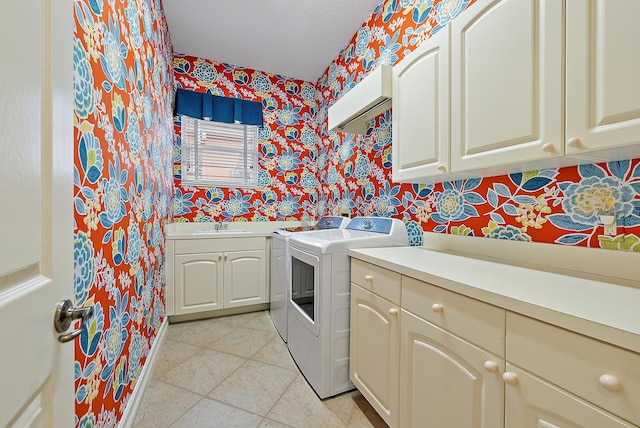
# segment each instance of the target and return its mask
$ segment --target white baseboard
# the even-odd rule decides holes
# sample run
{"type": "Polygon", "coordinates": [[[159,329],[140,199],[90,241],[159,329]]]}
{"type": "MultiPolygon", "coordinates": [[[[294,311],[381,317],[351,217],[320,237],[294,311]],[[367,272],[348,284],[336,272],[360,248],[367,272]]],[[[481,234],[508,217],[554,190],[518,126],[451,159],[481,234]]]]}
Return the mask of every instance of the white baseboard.
{"type": "Polygon", "coordinates": [[[151,348],[131,396],[126,408],[118,425],[119,428],[132,428],[147,385],[151,377],[157,356],[161,345],[164,340],[166,331],[169,324],[168,317],[166,317],[158,330],[158,333],[151,348]]]}

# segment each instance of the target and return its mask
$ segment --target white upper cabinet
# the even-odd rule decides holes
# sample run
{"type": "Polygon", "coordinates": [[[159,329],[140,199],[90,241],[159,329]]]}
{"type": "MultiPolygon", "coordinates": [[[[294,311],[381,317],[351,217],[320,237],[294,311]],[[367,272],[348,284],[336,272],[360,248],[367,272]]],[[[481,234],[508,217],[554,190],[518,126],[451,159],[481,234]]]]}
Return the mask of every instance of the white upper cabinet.
{"type": "Polygon", "coordinates": [[[613,160],[640,156],[640,50],[637,45],[640,35],[640,0],[568,0],[567,5],[566,65],[567,81],[566,135],[567,141],[567,153],[573,155],[586,155],[602,160],[613,160]]]}
{"type": "MultiPolygon", "coordinates": [[[[563,95],[564,91],[563,56],[564,21],[563,2],[556,0],[480,0],[453,21],[451,27],[451,169],[458,172],[513,165],[513,170],[521,169],[523,163],[556,157],[564,155],[563,120],[563,95]]],[[[496,171],[502,173],[510,171],[502,168],[496,171]]]]}
{"type": "Polygon", "coordinates": [[[441,175],[449,172],[449,57],[450,29],[448,25],[422,44],[393,67],[393,95],[392,99],[393,125],[392,177],[394,182],[414,181],[427,176],[441,175]]]}
{"type": "Polygon", "coordinates": [[[428,182],[505,174],[514,172],[640,157],[640,50],[635,46],[640,37],[640,0],[478,0],[444,29],[428,39],[393,67],[393,182],[428,182]]]}

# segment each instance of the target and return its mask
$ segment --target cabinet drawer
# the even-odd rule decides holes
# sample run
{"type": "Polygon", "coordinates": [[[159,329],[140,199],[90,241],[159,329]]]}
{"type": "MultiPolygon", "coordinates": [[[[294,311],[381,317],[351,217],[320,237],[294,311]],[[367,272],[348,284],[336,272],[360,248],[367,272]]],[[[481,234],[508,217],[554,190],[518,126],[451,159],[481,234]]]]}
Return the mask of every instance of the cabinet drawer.
{"type": "Polygon", "coordinates": [[[479,301],[406,276],[402,276],[402,307],[418,316],[487,350],[499,356],[504,358],[505,310],[479,301]]]}
{"type": "Polygon", "coordinates": [[[200,239],[183,239],[175,240],[175,254],[183,254],[204,253],[230,251],[255,250],[265,249],[265,237],[250,237],[246,238],[222,238],[200,239]]]}
{"type": "Polygon", "coordinates": [[[507,313],[507,360],[592,403],[635,424],[640,424],[640,355],[584,336],[513,313],[507,313]]]}
{"type": "Polygon", "coordinates": [[[401,276],[400,274],[360,260],[352,259],[351,266],[351,282],[352,282],[396,304],[400,304],[401,290],[401,276]]]}

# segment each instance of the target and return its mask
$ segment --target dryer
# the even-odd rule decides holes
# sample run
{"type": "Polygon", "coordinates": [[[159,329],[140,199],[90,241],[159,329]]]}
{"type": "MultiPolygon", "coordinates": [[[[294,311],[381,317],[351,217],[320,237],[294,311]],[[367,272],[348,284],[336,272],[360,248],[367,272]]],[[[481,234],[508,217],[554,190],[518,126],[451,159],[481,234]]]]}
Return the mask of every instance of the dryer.
{"type": "Polygon", "coordinates": [[[348,217],[332,216],[323,216],[313,227],[300,227],[276,229],[272,232],[271,239],[270,289],[270,313],[274,326],[284,341],[287,342],[287,311],[290,276],[289,239],[292,236],[299,233],[312,233],[319,230],[336,229],[346,227],[350,220],[348,217]]]}
{"type": "Polygon", "coordinates": [[[355,388],[349,378],[350,285],[350,260],[348,254],[348,249],[399,246],[409,246],[409,241],[405,224],[399,219],[376,217],[355,217],[344,229],[326,230],[310,234],[299,234],[291,236],[289,242],[291,278],[288,311],[288,349],[301,372],[320,398],[326,398],[355,388]]]}

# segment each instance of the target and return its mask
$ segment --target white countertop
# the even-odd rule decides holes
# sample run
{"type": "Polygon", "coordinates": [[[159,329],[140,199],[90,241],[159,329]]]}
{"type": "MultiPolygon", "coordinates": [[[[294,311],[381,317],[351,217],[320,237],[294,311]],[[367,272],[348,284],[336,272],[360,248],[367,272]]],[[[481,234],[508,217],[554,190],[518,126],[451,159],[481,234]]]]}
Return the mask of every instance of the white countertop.
{"type": "Polygon", "coordinates": [[[374,248],[350,250],[349,255],[356,258],[485,302],[619,346],[640,353],[640,288],[632,287],[556,273],[488,261],[415,247],[374,248]]]}
{"type": "Polygon", "coordinates": [[[226,229],[218,231],[215,230],[216,223],[212,222],[180,222],[167,224],[165,231],[167,239],[201,239],[251,237],[270,237],[273,230],[280,228],[297,227],[302,223],[298,221],[280,221],[278,222],[222,222],[226,229]]]}

